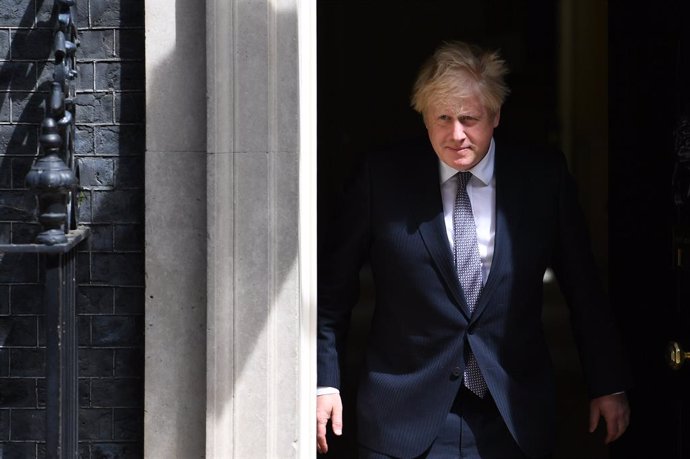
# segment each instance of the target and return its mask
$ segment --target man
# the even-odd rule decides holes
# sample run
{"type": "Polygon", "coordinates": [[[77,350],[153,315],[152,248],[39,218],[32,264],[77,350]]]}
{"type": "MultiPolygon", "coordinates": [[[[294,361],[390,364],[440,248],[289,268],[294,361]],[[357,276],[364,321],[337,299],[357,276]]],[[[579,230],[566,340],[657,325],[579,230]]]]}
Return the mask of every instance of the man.
{"type": "Polygon", "coordinates": [[[555,438],[555,391],[550,359],[541,324],[543,274],[549,265],[555,273],[571,311],[571,318],[590,397],[590,432],[604,417],[608,443],[623,434],[630,418],[626,395],[627,375],[612,316],[598,280],[574,186],[561,154],[533,149],[514,149],[494,141],[493,132],[499,123],[501,106],[508,92],[504,79],[507,69],[498,54],[459,42],[443,44],[421,69],[413,90],[412,105],[423,117],[430,142],[371,156],[358,175],[333,231],[329,251],[320,257],[318,348],[317,449],[327,453],[326,428],[329,421],[336,436],[342,432],[342,404],[339,393],[340,367],[351,309],[357,300],[359,268],[366,259],[370,262],[375,285],[375,307],[357,401],[358,433],[361,458],[541,457],[550,455],[555,438]]]}

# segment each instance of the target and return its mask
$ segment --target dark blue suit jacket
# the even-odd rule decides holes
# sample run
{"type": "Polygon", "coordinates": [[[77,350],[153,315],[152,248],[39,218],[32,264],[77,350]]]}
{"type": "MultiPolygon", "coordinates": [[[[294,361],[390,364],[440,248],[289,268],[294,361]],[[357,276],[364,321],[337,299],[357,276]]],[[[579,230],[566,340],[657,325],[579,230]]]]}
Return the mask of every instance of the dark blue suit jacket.
{"type": "Polygon", "coordinates": [[[319,256],[318,386],[340,387],[340,367],[351,310],[358,297],[358,271],[364,261],[370,260],[375,286],[375,308],[358,395],[358,440],[364,446],[397,457],[416,457],[432,443],[451,406],[461,384],[465,346],[471,346],[499,411],[524,453],[537,456],[551,452],[555,438],[555,391],[552,366],[542,327],[542,277],[547,266],[552,266],[568,304],[590,397],[613,393],[625,389],[627,375],[614,321],[597,277],[584,220],[577,202],[575,187],[562,154],[531,149],[510,149],[497,142],[495,161],[496,193],[496,231],[494,256],[489,276],[474,313],[470,315],[456,276],[443,219],[438,159],[428,143],[373,154],[363,166],[339,211],[329,247],[319,256]]]}

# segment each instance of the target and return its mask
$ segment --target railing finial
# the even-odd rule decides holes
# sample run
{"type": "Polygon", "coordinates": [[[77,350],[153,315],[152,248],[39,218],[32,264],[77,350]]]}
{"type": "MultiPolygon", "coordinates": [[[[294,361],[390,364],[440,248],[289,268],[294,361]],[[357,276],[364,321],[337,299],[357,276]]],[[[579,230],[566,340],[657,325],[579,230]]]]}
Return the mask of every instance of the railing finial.
{"type": "Polygon", "coordinates": [[[42,132],[39,140],[43,154],[33,165],[26,178],[26,185],[35,192],[38,198],[39,212],[38,218],[43,227],[43,231],[36,237],[36,242],[40,244],[53,245],[67,242],[65,231],[67,223],[67,195],[76,183],[75,175],[59,156],[60,149],[63,143],[58,131],[57,121],[47,116],[42,123],[42,132]]]}

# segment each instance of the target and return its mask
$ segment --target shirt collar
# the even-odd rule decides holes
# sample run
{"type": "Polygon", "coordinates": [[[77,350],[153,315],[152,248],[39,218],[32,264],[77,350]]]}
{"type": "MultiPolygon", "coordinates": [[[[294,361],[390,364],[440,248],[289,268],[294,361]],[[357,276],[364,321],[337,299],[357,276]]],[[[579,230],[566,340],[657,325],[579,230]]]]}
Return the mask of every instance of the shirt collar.
{"type": "MultiPolygon", "coordinates": [[[[493,177],[494,169],[495,145],[494,140],[492,137],[488,151],[482,160],[469,170],[473,176],[480,180],[485,185],[489,185],[493,177]]],[[[440,182],[442,184],[457,174],[459,171],[449,166],[439,159],[440,169],[440,182]]]]}

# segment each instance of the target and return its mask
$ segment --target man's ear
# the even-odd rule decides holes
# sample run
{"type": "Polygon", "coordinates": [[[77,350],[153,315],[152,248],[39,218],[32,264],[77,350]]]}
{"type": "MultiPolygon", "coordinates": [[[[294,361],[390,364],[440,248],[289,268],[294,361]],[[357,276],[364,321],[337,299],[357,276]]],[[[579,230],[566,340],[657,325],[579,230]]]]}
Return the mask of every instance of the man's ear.
{"type": "Polygon", "coordinates": [[[494,129],[495,128],[499,125],[500,117],[500,112],[501,114],[500,107],[494,116],[493,125],[494,129]]]}

